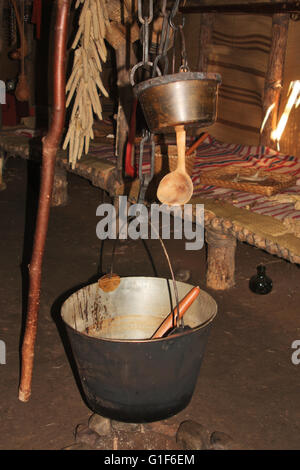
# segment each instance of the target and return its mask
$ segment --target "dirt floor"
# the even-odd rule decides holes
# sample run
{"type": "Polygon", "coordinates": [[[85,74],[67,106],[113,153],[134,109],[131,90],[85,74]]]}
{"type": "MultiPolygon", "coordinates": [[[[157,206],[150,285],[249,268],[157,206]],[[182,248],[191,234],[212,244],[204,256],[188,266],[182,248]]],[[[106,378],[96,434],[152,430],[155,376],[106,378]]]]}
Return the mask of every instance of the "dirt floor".
{"type": "MultiPolygon", "coordinates": [[[[5,341],[7,349],[6,365],[0,365],[0,449],[61,449],[74,442],[74,429],[78,423],[86,423],[91,414],[80,393],[64,345],[64,336],[59,317],[61,301],[79,286],[97,278],[99,270],[105,271],[109,264],[112,243],[98,241],[95,230],[97,221],[96,208],[102,201],[101,191],[78,177],[69,175],[69,202],[67,206],[52,209],[44,263],[41,303],[31,400],[25,404],[18,401],[19,362],[19,350],[25,306],[27,285],[26,267],[29,261],[37,190],[37,173],[33,165],[19,159],[9,159],[5,171],[6,190],[0,193],[1,222],[0,227],[0,299],[1,305],[0,328],[0,340],[5,341]]],[[[300,340],[299,284],[300,272],[298,267],[247,245],[238,243],[236,259],[236,287],[221,293],[211,292],[218,304],[218,314],[214,322],[194,395],[188,407],[169,421],[175,424],[191,418],[208,429],[226,432],[245,449],[300,449],[300,365],[293,365],[291,344],[296,339],[300,340]],[[253,294],[248,287],[249,278],[255,273],[257,264],[266,263],[267,271],[275,286],[269,295],[261,296],[253,294]]],[[[191,282],[205,288],[205,250],[185,252],[183,241],[174,240],[165,242],[175,269],[187,269],[191,271],[191,282]]],[[[118,273],[122,275],[153,275],[153,269],[140,241],[124,241],[118,249],[118,273]]],[[[158,242],[153,240],[148,244],[160,276],[168,276],[168,270],[158,242]]]]}

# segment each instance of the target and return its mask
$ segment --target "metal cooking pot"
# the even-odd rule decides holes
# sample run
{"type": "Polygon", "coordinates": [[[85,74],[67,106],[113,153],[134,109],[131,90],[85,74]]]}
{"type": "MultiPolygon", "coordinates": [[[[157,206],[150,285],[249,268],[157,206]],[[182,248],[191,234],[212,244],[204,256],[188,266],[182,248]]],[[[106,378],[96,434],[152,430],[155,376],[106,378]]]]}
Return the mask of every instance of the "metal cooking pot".
{"type": "Polygon", "coordinates": [[[148,126],[151,132],[156,133],[170,133],[174,132],[174,126],[179,125],[185,125],[185,127],[206,127],[214,123],[216,118],[217,97],[218,87],[221,82],[221,78],[220,74],[196,72],[180,72],[178,73],[149,79],[138,84],[133,87],[135,95],[139,100],[148,126]]]}
{"type": "MultiPolygon", "coordinates": [[[[61,314],[65,323],[76,363],[89,406],[94,412],[117,420],[133,422],[143,422],[159,420],[169,417],[186,407],[192,396],[198,375],[212,321],[217,313],[216,301],[203,290],[184,316],[185,324],[193,328],[182,333],[160,339],[148,340],[176,304],[172,281],[160,278],[144,277],[124,277],[115,291],[105,292],[95,283],[81,289],[69,297],[63,304],[61,314]]],[[[177,282],[179,298],[187,294],[193,286],[182,282],[177,282]]]]}

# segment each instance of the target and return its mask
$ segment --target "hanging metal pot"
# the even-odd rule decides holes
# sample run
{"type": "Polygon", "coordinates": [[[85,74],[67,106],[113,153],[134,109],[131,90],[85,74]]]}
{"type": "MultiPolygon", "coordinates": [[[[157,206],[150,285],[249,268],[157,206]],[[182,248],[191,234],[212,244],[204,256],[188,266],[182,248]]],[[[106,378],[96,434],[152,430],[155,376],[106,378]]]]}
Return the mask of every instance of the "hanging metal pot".
{"type": "Polygon", "coordinates": [[[139,100],[144,113],[147,124],[151,132],[156,133],[174,133],[174,126],[183,125],[187,128],[192,127],[206,127],[214,123],[216,118],[217,99],[218,87],[221,82],[221,75],[213,73],[191,72],[181,72],[152,78],[137,84],[133,88],[135,95],[139,100]]]}

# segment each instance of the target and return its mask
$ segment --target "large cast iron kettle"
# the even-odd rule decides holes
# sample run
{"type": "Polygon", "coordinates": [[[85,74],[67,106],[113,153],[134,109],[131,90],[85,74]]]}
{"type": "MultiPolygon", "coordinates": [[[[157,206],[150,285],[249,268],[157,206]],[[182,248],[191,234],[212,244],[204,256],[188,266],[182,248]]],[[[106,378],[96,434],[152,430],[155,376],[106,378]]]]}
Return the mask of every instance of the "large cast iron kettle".
{"type": "MultiPolygon", "coordinates": [[[[97,283],[89,285],[72,294],[62,305],[62,318],[65,323],[86,398],[91,409],[101,415],[122,421],[139,422],[161,420],[173,415],[187,406],[193,393],[203,357],[206,344],[212,323],[217,311],[217,305],[213,298],[202,290],[185,315],[185,322],[192,328],[183,333],[159,339],[149,339],[176,304],[174,288],[171,280],[147,277],[129,277],[121,279],[119,286],[113,292],[104,292],[97,283]],[[94,325],[96,334],[91,336],[90,329],[94,325]]],[[[183,298],[194,286],[181,282],[177,282],[179,298],[183,298]]]]}
{"type": "Polygon", "coordinates": [[[185,125],[185,127],[206,127],[214,123],[216,118],[217,98],[218,87],[221,82],[221,75],[213,73],[191,72],[181,72],[152,78],[135,85],[133,89],[136,97],[139,99],[148,126],[151,132],[156,133],[174,133],[174,126],[181,125],[185,125]]]}

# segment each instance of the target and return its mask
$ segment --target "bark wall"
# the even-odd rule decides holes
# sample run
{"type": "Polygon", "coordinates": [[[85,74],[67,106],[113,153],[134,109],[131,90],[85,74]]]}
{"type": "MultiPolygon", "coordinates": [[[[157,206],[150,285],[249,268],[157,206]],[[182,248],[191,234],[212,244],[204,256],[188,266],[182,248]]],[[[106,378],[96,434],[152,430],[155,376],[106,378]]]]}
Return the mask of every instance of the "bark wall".
{"type": "MultiPolygon", "coordinates": [[[[271,16],[259,15],[215,14],[215,18],[211,44],[209,48],[208,72],[219,72],[222,76],[222,84],[220,88],[218,108],[218,122],[206,130],[222,141],[258,145],[260,136],[259,132],[263,117],[263,100],[265,76],[267,70],[271,40],[271,31],[272,21],[271,16]]],[[[287,100],[287,93],[290,81],[300,79],[300,21],[290,20],[289,25],[286,55],[283,73],[284,77],[279,109],[279,118],[287,100]]],[[[200,32],[201,14],[187,14],[185,30],[187,49],[189,63],[191,70],[197,70],[200,45],[200,32]]],[[[281,139],[280,148],[282,152],[300,156],[300,107],[291,113],[286,129],[281,139]]],[[[207,0],[203,3],[212,4],[229,3],[222,0],[207,0]]],[[[235,1],[230,3],[241,3],[243,1],[235,1]]]]}

